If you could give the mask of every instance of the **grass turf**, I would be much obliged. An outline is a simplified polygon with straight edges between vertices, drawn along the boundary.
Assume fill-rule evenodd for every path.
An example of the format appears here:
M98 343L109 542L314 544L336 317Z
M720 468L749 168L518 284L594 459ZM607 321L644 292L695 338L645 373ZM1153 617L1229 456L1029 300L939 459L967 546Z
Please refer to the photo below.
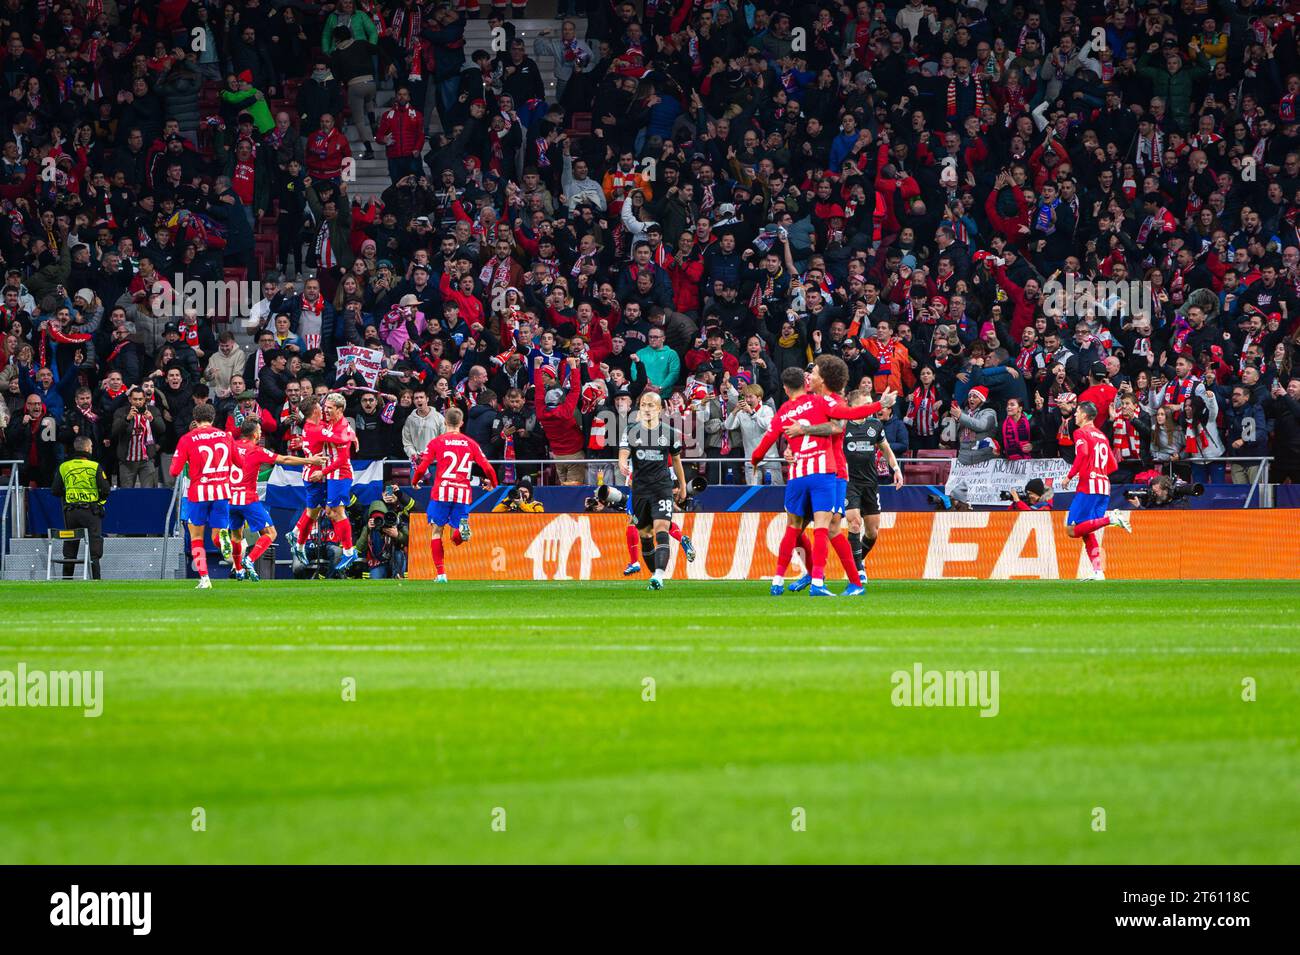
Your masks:
M96 720L69 709L0 709L0 863L287 862L541 862L1300 863L1298 585L1280 583L874 582L865 601L767 597L765 583L678 583L648 594L641 583L431 583L389 582L227 584L196 594L191 583L8 584L0 669L102 669L105 712ZM999 670L1000 714L982 719L974 709L894 707L890 674L920 663L927 669ZM1242 701L1242 678L1257 680L1258 701ZM207 831L192 831L192 808L204 807ZM356 680L356 702L343 701L342 680ZM1106 831L1093 831L1094 807L1106 810ZM643 678L655 678L655 701L643 701ZM496 807L505 809L505 832L491 827ZM806 812L806 831L791 827L796 807Z

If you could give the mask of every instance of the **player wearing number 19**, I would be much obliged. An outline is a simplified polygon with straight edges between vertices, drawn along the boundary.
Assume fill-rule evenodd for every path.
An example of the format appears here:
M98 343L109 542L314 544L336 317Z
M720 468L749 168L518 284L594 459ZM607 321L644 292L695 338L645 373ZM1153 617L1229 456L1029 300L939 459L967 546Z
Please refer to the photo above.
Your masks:
M1074 433L1075 459L1067 478L1079 477L1066 522L1071 537L1083 539L1094 574L1088 580L1104 581L1104 556L1096 532L1112 524L1132 533L1128 515L1120 510L1106 511L1111 489L1109 476L1118 467L1108 439L1094 424L1098 409L1092 402L1084 401L1079 404L1074 416L1077 429Z
M662 419L662 400L654 392L644 392L640 399L637 418L625 430L620 442L619 467L625 478L630 477L634 519L641 542L642 553L647 565L653 565L653 573L648 586L650 590L662 590L669 557L670 528L675 504L686 499L686 482L681 460L681 438L671 424Z
M192 559L199 576L198 589L210 589L212 585L208 573L204 537L206 528L212 527L214 541L228 561L233 557L228 529L231 467L235 456L232 435L214 426L215 412L212 405L196 405L190 430L178 440L170 471L172 477L178 477L188 468L189 481L181 512L182 519L188 526Z
M431 554L436 570L435 582L447 583L444 561L443 527L455 525L451 540L457 545L471 538L468 514L473 497L472 490L473 467L476 463L488 477L483 486L488 490L498 482L496 472L475 440L459 432L465 416L459 408L451 407L445 413L446 432L429 442L412 475L412 487L418 486L426 472L432 467L435 473L434 485L426 511L431 535Z

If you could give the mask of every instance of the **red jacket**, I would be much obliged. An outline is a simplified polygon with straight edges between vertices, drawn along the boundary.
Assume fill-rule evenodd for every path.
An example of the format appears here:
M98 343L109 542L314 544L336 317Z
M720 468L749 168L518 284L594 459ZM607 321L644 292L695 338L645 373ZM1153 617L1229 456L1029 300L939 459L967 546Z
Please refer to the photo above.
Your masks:
M1034 323L1036 307L1036 303L1028 300L1024 293L1024 289L1007 276L1005 266L992 266L993 276L998 284L1006 293L1013 306L1013 313L1010 333L1013 340L1019 341L1024 329Z
M1010 242L1018 247L1023 245L1028 233L1020 233L1020 226L1029 226L1029 208L1023 192L1018 186L1011 186L1011 194L1017 206L1017 213L1011 217L1004 217L998 212L997 205L998 190L990 190L985 202L985 211L993 228L1002 234Z
M395 106L383 114L378 127L377 139L386 146L386 155L390 158L409 158L420 154L424 144L424 122L422 112L409 105L403 110Z
M668 267L673 293L674 309L680 312L698 312L701 307L700 283L704 273L704 264L702 256L695 256L692 260L683 262L680 258L675 258Z
M713 360L713 354L706 348L695 348L686 353L684 363L688 371L694 373L700 365ZM729 352L723 351L722 360L725 373L729 376L737 374L740 370L737 358Z
M258 419L263 432L269 435L278 430L279 421L268 409L258 406ZM239 426L236 422L233 414L227 416L223 429L237 437L239 433Z
M565 398L556 408L547 409L545 402L546 389L542 368L534 369L535 405L537 419L547 438L553 456L568 455L581 452L584 447L583 430L574 418L581 390L578 382L572 380L568 364L564 362L561 366L561 386L566 388Z
M307 173L312 179L328 180L341 178L343 161L352 154L347 139L336 127L327 134L323 130L319 130L307 139L305 152Z

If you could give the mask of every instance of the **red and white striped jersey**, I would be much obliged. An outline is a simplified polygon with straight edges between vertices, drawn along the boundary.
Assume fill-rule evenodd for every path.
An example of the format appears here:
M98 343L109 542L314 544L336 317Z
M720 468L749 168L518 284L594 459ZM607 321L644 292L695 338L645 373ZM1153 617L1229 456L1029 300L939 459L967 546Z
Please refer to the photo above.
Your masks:
M819 425L830 421L827 399L813 394L804 394L783 404L772 420L769 430L751 456L753 462L760 460L775 441L783 436L786 427L793 424ZM788 469L790 479L819 474L836 474L833 442L842 441L842 435L828 436L805 436L792 439L789 446L794 458Z
M190 430L178 440L170 471L176 477L187 467L189 481L186 496L189 501L199 503L227 500L231 497L231 471L235 458L234 442L229 433L209 424Z
M438 436L429 442L412 475L412 486L418 485L428 469L433 468L435 472L434 485L431 495L431 500L454 503L471 503L473 496L471 482L474 464L478 465L489 477L491 484L495 486L497 479L496 473L479 446L472 438L457 432L449 432Z
M303 441L307 456L323 455L328 461L322 468L305 468L304 481L315 473L323 473L327 479L349 479L353 477L350 455L355 433L350 422L345 418L335 422L323 422L307 424L304 428Z
M1075 459L1068 476L1080 478L1074 492L1088 494L1109 495L1111 489L1109 476L1118 466L1107 436L1094 425L1090 424L1076 430L1073 436L1075 447Z
M231 488L230 505L241 506L257 502L259 498L257 485L261 467L266 464L274 464L278 455L260 446L238 440L234 444L235 458L231 470Z
M844 433L832 437L831 445L835 472L838 479L848 480L848 471L847 460L844 450ZM839 407L848 407L847 399L838 394L829 392L822 396L827 404L828 409L833 409Z
M301 439L301 455L307 457L317 456L323 454L324 443L321 432L323 422L304 422ZM304 481L309 481L315 475L322 471L321 466L305 465L302 472Z

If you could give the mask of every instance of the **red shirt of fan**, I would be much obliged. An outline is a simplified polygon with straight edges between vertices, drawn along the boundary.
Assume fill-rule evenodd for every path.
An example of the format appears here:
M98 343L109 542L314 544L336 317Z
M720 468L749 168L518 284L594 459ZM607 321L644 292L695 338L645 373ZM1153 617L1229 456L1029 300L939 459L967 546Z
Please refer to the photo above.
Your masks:
M1117 394L1117 389L1107 381L1089 387L1078 396L1078 401L1081 403L1086 401L1094 404L1097 410L1097 415L1094 423L1097 428L1103 427L1108 419L1110 409Z
M431 500L444 502L468 504L472 502L472 488L470 483L474 464L478 464L495 484L497 477L495 471L474 439L459 433L446 433L430 440L412 476L412 484L416 486L430 467L435 468L434 486L431 495Z
M252 163L235 162L231 178L232 188L243 204L249 206L253 205L255 169Z
M279 455L260 446L242 441L234 442L235 462L231 470L231 490L230 505L235 506L242 506L259 501L257 484L261 466L274 463Z
M1107 436L1093 425L1089 424L1074 431L1075 460L1067 477L1079 477L1075 492L1099 495L1109 495L1111 488L1109 476L1118 466Z
M210 425L204 425L188 432L179 439L170 469L172 475L177 478L188 465L189 482L186 494L188 501L198 503L227 500L231 497L231 471L235 461L234 443L229 433Z

